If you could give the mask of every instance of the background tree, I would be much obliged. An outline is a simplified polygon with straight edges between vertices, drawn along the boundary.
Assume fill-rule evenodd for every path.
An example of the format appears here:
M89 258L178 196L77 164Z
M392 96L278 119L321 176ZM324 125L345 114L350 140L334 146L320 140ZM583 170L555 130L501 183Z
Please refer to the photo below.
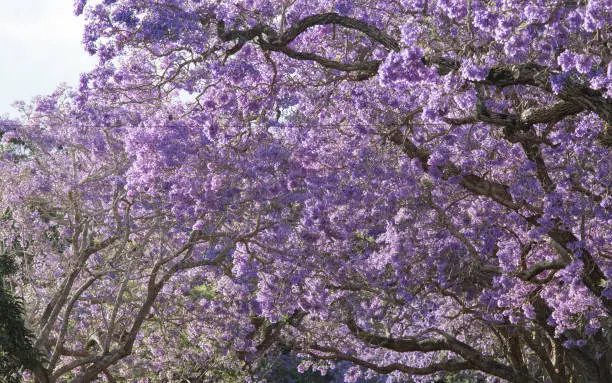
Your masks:
M20 374L24 369L34 371L40 368L42 358L33 346L36 337L26 326L24 322L24 309L22 300L14 294L8 279L18 270L15 261L4 246L0 255L0 372L0 379L4 382L21 382Z

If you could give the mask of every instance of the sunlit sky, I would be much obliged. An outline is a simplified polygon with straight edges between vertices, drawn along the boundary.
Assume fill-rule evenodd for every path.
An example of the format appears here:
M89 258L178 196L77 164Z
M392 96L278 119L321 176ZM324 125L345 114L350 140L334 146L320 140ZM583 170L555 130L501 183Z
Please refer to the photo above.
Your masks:
M8 114L13 117L17 117L18 113L11 105L16 100L30 101L35 95L51 93L60 83L64 82L72 86L77 86L80 73L85 72L93 67L95 60L86 53L81 45L83 22L83 17L74 17L72 10L73 0L0 0L0 116Z

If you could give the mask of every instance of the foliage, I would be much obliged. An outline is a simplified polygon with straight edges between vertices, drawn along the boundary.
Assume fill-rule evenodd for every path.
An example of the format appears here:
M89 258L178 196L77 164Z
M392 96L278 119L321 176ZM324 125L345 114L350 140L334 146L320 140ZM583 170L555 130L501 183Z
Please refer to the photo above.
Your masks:
M17 271L17 267L13 258L9 251L3 251L0 255L0 381L5 382L20 382L20 373L23 369L36 370L40 365L41 356L33 349L34 335L26 326L23 320L24 309L22 300L14 294L9 287L8 278Z
M3 143L16 146L0 161L0 209L14 209L0 229L5 241L27 240L31 262L24 266L23 292L37 337L35 346L51 356L41 375L58 382L69 376L76 382L163 377L176 380L195 370L202 380L255 380L265 364L289 349L301 358L299 371L330 371L339 362L345 383L363 379L426 382L458 379L523 382L610 382L612 359L612 213L612 71L610 1L450 0L172 0L155 2L138 0L76 1L76 13L86 17L85 48L100 59L96 69L82 76L79 90L61 88L23 108L23 122L4 125Z

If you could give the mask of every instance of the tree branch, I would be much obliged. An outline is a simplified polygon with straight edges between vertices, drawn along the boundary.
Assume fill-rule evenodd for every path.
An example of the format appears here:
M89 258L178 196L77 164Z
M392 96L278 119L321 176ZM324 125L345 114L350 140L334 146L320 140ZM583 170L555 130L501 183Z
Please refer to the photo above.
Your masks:
M289 28L279 38L277 43L280 45L287 45L309 28L319 25L331 25L329 24L339 25L349 29L357 30L363 33L371 39L381 44L387 48L399 53L400 48L399 43L392 37L376 27L365 22L335 13L324 13L305 17Z
M461 360L448 360L443 362L433 363L425 367L413 367L398 363L393 363L383 366L363 360L342 352L335 348L316 345L309 347L314 350L332 354L330 355L321 355L313 352L309 352L310 355L318 359L325 360L342 360L351 362L382 374L388 374L397 371L413 375L427 375L442 371L455 372L471 369L475 367L469 362Z
M592 111L598 115L608 124L612 125L612 100L605 98L601 92L589 88L578 79L568 76L565 80L562 88L558 93L559 98L569 104L556 105L550 112L576 114L579 109ZM475 82L502 88L515 85L527 85L539 88L549 93L553 93L550 77L559 73L539 64L527 62L513 65L502 65L491 68L484 80ZM444 75L452 71L460 69L461 65L459 61L435 56L426 56L422 61L427 65L436 65L440 75ZM544 117L545 113L539 116ZM537 121L536 117L532 118Z
M290 43L311 27L327 25L339 25L349 29L360 31L374 41L393 51L400 51L399 43L392 37L380 29L368 23L332 12L308 16L300 20L280 34L272 27L260 23L251 28L243 30L227 30L223 21L217 21L217 35L224 42L236 41L235 45L226 52L227 57L241 50L246 43L255 40L264 51L274 51L282 53L293 59L303 61L313 61L326 68L347 72L362 72L356 79L360 80L375 76L381 63L381 60L363 61L358 61L350 63L335 61L314 53L297 51L289 47Z
M437 339L432 338L421 340L414 338L409 338L395 339L372 334L360 329L352 317L346 323L348 328L357 338L374 347L382 347L393 351L402 352L410 352L414 351L421 352L441 351L444 350L451 351L461 356L470 364L472 369L476 369L502 378L510 381L525 382L539 382L531 376L522 373L491 358L484 355L480 352L465 343L458 340L449 334L437 329L432 330L444 336Z

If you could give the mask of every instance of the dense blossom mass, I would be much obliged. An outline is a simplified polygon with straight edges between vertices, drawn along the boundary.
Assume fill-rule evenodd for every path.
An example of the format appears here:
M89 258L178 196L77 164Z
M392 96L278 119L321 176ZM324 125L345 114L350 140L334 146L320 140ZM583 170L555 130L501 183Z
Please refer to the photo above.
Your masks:
M36 345L48 358L30 377L42 381L110 381L140 379L224 381L277 381L278 363L297 360L299 372L318 371L348 383L363 380L432 382L436 379L485 379L491 382L612 382L612 0L166 0L77 0L75 12L85 18L84 46L100 60L95 70L82 76L78 90L62 88L23 107L23 121L1 121L3 158L0 164L0 229L5 251L12 251L22 263L18 290L27 303L28 321L37 334Z

